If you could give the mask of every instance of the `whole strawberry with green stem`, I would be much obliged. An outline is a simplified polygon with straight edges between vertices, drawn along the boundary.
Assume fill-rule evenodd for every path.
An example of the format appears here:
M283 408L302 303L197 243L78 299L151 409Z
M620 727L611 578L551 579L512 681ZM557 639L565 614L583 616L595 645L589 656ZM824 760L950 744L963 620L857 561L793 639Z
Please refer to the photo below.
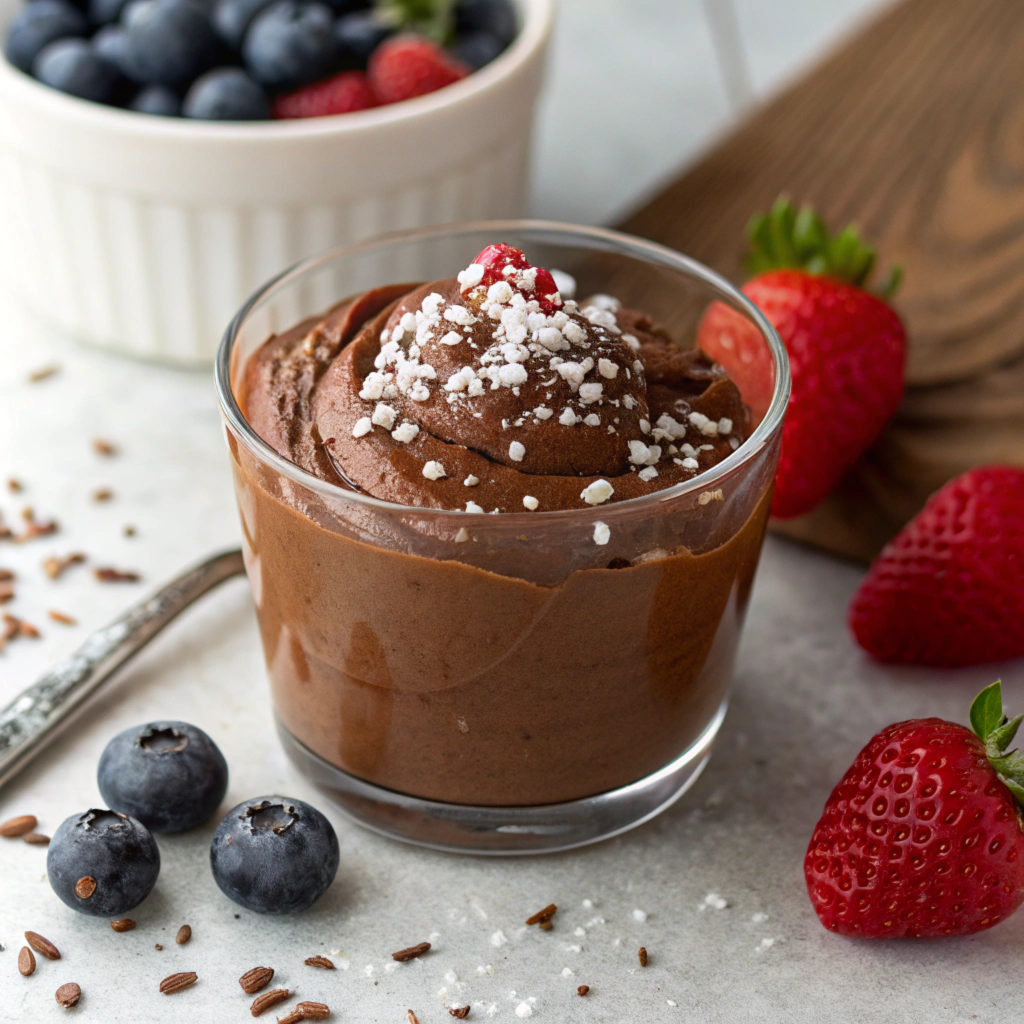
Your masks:
M993 926L1016 911L1024 900L1024 841L1020 805L1024 800L1024 752L1006 752L1024 716L1009 720L1003 715L1001 685L998 681L979 693L970 710L971 729L936 718L918 719L891 725L873 737L830 795L809 844L803 865L808 893L823 926L843 935L871 938L934 937L969 934Z
M807 205L796 212L788 201L781 198L767 215L753 218L748 229L751 248L745 263L752 276L742 291L759 306L777 330L788 351L793 383L783 434L772 512L781 519L808 513L828 495L851 466L868 449L898 409L904 392L906 334L900 319L888 303L899 282L899 271L893 271L878 295L866 289L876 257L853 225L832 237L820 217ZM758 420L770 404L772 375L768 351L752 322L720 302L708 308L698 330L698 346L730 373Z

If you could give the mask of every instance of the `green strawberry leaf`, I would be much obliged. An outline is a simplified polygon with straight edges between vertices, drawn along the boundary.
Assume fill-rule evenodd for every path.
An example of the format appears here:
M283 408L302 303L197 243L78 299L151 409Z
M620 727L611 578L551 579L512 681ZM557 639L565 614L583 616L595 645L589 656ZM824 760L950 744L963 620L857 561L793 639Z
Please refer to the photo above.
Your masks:
M1008 720L1003 712L1001 686L1002 681L998 680L978 693L972 704L970 711L970 720L973 731L984 742L988 761L1000 780L1011 792L1019 805L1024 806L1024 751L1019 749L1004 753L1016 735L1024 719L1024 714Z
M1024 805L1024 785L1021 784L1009 778L999 775L1000 779L1003 783L1008 788L1015 798L1018 804Z
M990 757L1002 755L1014 738L1022 721L1024 721L1024 715L1020 715L1010 721L1006 721L990 733L986 741L986 747Z
M1003 724L1005 720L1002 708L1001 681L998 680L978 693L971 706L970 713L970 720L971 726L976 735L984 742L988 740L989 735Z
M875 266L875 250L862 239L856 226L852 224L833 237L822 219L808 204L796 211L787 197L780 197L767 214L753 217L747 227L749 250L744 260L745 268L753 277L771 270L787 268L799 269L809 274L829 276L864 288ZM892 268L879 293L885 299L891 298L903 277L900 268Z
M418 33L441 45L445 45L451 42L454 35L454 14L455 0L376 0L376 7L386 21L398 29Z

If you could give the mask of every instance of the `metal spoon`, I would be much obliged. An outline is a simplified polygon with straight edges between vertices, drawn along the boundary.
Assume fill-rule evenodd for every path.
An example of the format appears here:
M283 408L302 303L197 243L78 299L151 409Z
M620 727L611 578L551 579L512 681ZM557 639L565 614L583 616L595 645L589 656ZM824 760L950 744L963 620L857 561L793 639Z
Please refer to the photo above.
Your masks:
M0 788L16 776L41 750L70 715L123 665L187 607L225 580L244 573L242 553L236 549L218 554L191 569L87 638L74 654L57 664L0 712Z

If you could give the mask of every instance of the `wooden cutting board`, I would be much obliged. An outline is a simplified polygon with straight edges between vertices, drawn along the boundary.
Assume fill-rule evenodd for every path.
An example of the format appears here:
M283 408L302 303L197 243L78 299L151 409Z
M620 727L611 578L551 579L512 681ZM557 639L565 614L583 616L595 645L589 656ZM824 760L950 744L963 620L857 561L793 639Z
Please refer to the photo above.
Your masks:
M781 193L815 204L833 227L855 220L878 248L880 266L901 263L906 277L895 302L910 335L907 396L900 412L882 438L827 501L809 516L774 525L784 533L846 556L869 560L941 483L975 465L1000 461L1024 467L1024 4L1019 0L907 0L887 10L799 81L751 115L678 180L620 226L683 251L740 281L745 224L752 213L766 209Z

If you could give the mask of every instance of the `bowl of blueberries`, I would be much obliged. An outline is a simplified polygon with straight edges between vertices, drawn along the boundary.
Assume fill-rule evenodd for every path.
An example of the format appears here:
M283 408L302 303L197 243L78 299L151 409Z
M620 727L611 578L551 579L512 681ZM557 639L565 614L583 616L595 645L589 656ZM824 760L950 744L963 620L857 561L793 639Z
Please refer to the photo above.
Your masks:
M20 243L0 254L2 280L20 302L67 334L93 344L177 364L209 364L221 333L244 297L275 272L318 251L393 231L448 222L522 216L533 121L552 26L553 0L0 0L0 220Z

